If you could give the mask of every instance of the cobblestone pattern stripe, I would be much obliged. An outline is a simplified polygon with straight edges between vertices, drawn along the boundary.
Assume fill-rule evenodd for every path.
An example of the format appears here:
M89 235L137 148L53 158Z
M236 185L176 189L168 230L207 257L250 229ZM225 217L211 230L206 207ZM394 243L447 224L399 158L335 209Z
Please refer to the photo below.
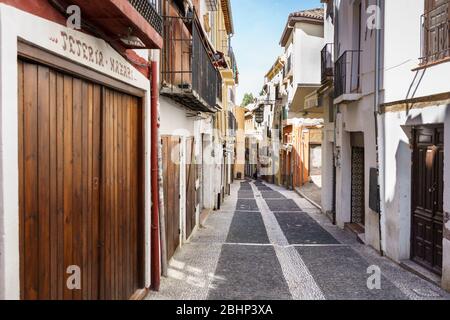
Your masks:
M262 197L255 185L252 185L256 198L257 203L263 218L270 241L274 245L275 251L281 266L284 277L289 287L290 292L294 300L325 300L325 296L315 281L312 275L298 252L294 247L290 247L288 242L275 217Z

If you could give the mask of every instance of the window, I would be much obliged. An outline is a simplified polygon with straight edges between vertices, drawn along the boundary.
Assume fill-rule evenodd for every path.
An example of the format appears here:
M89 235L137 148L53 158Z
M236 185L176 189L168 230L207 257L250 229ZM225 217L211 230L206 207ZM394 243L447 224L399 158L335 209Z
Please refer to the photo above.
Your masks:
M449 0L425 0L425 5L424 14L421 19L422 27L422 52L421 63L424 64L436 62L450 57L450 44L449 40L450 36L449 19L450 19Z

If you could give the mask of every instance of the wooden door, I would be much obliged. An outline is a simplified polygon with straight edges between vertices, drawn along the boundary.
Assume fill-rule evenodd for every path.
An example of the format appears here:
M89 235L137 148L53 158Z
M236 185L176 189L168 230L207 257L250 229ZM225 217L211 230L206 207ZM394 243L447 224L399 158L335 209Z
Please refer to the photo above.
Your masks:
M180 137L174 136L162 136L163 154L163 165L164 187L164 195L165 203L164 203L166 218L166 229L167 255L168 259L172 258L180 243L180 141L181 143Z
M186 166L186 224L186 240L191 235L194 228L196 224L196 217L197 195L196 189L197 173L197 167L195 161L194 138L187 138L186 141L186 157L187 161Z
M98 299L99 270L98 259L99 221L98 216L99 204L100 156L101 87L57 72L47 67L27 62L19 61L18 67L19 83L19 155L21 286L21 298L26 299ZM81 270L81 290L69 290L66 284L68 266L78 266Z
M57 71L42 65L19 60L18 66L19 136L19 195L21 298L26 299L127 299L138 289L143 287L142 278L142 242L139 237L143 235L142 206L143 181L142 158L142 114L137 98L114 92L96 84ZM67 285L68 273L79 268L80 288L70 289Z
M143 152L143 114L139 99L104 87L103 96L103 109L102 156L102 170L103 182L102 186L101 227L101 268L102 272L101 283L101 299L128 299L139 289L144 287L143 272L144 260L143 235L145 234L143 214L144 175Z
M414 130L414 145L412 167L412 245L411 252L413 260L432 271L438 274L442 274L443 219L443 175L444 153L444 131L443 126L427 127L419 127Z

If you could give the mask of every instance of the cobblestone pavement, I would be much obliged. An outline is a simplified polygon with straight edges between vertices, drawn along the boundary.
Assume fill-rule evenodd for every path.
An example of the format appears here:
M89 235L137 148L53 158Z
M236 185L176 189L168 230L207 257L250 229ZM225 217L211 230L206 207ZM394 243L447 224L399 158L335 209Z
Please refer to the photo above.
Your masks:
M227 199L221 210L212 213L201 228L192 236L189 242L178 249L170 264L168 277L162 279L160 292L151 292L147 299L200 300L208 299L217 300L241 299L245 300L262 299L279 300L306 299L310 300L331 299L412 299L416 300L429 299L450 299L450 295L434 285L403 269L388 259L379 256L374 250L357 242L354 236L336 227L312 205L294 192L260 182L246 181L232 185L231 196ZM367 268L374 265L378 266L382 273L380 290L369 290L367 286Z

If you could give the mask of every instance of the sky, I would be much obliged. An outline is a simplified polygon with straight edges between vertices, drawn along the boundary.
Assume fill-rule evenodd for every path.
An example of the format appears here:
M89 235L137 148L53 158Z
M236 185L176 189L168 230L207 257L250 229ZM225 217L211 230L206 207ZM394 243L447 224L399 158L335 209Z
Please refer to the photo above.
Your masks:
M236 102L240 104L245 93L250 92L257 96L261 90L264 83L264 77L276 60L276 59L282 52L279 42L289 14L296 11L313 8L321 6L320 0L231 0L234 24L235 34L232 39L232 45L235 53L239 71L239 85L237 89L237 98Z

